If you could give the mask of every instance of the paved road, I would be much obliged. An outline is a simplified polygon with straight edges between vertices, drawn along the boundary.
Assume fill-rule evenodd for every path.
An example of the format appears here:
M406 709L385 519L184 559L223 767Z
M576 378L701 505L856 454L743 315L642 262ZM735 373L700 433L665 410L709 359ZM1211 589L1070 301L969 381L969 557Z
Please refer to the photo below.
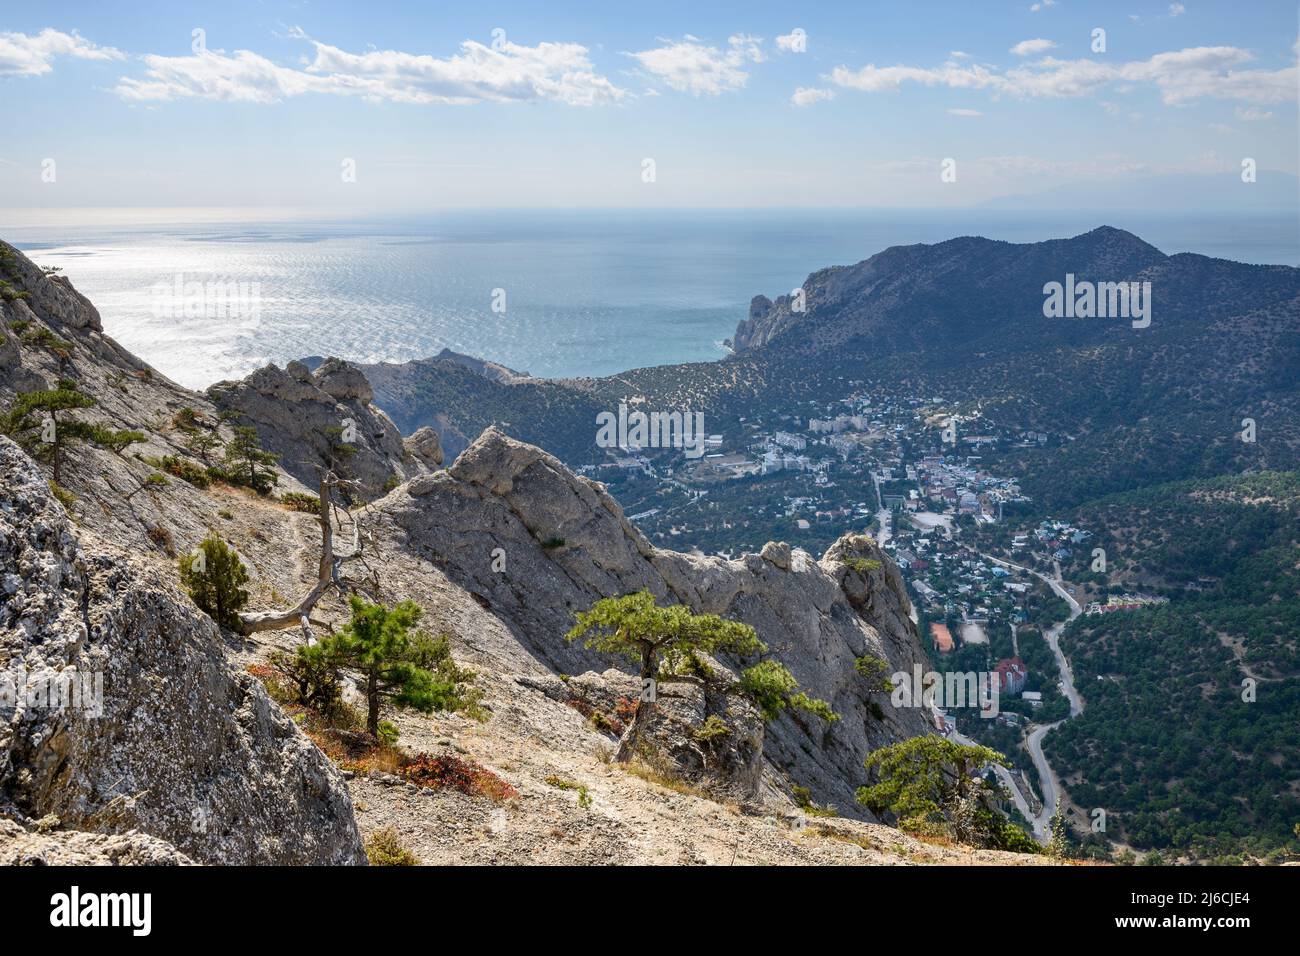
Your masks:
M1029 811L1029 803L1005 768L996 768L999 779L1010 789L1016 806L1031 824L1035 838L1042 844L1050 840L1050 821L1056 810L1061 789L1059 780L1043 753L1042 742L1048 732L1082 712L1083 704L1075 686L1071 668L1059 646L1059 638L1066 625L1081 613L1081 606L1065 589L1059 578L1051 578L1039 572L983 553L984 558L997 564L1033 575L1044 581L1071 608L1068 619L1047 630L1044 636L1056 659L1060 676L1059 685L1070 704L1069 717L1049 724L1031 724L1026 744L1039 778L1043 801L1041 811L1036 816Z

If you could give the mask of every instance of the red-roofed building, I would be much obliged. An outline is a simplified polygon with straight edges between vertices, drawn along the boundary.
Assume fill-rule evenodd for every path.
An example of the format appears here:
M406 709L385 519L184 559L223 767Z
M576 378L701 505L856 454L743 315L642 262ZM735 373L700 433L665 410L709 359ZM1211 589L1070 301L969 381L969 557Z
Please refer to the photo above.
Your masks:
M998 661L995 667L995 673L999 676L1000 693L1014 695L1022 692L1026 684L1028 674L1027 667L1018 656Z

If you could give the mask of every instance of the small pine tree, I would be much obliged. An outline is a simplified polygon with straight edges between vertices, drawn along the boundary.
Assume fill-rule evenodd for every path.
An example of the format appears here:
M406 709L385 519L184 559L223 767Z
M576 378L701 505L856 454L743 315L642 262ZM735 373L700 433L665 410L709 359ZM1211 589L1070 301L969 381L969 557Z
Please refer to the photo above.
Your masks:
M226 447L225 459L230 467L230 475L232 479L255 490L260 494L267 494L276 483L276 475L270 469L278 460L279 456L263 450L256 429L250 426L238 426L233 429L233 437Z
M65 448L75 443L87 443L119 451L127 445L145 439L140 431L117 430L67 417L65 413L96 406L95 399L81 392L74 381L61 378L54 389L18 393L6 414L0 417L0 431L8 435L36 457L51 464L55 483L62 481L61 467Z
M937 735L924 735L875 750L866 758L865 767L876 770L879 782L857 789L856 798L876 814L891 812L904 830L922 834L942 834L976 845L1033 852L1036 845L988 804L999 792L972 772L981 766L1005 759L989 747L963 745Z
M730 653L743 659L757 657L768 651L751 626L709 614L696 614L684 605L657 606L648 590L618 597L598 600L589 610L576 613L577 622L566 636L569 641L583 639L587 648L628 657L637 662L643 686L691 673L709 683L714 678L702 654ZM766 719L773 719L788 706L801 708L830 720L838 719L828 705L799 692L797 681L781 663L763 659L743 672L737 690L755 701ZM620 742L617 759L624 762L634 755L656 706L655 695L643 692L638 700L630 728Z
M216 433L203 430L199 430L189 435L186 440L186 448L206 465L211 464L211 453L221 445L220 437Z
M247 603L250 594L244 588L250 577L237 553L218 537L209 535L195 552L181 556L179 560L180 580L198 607L210 616L222 627L232 630L239 630L240 624L238 613Z
M319 653L339 667L353 668L361 673L363 693L367 701L367 732L379 737L381 703L386 700L423 711L454 709L454 687L447 688L448 680L419 665L438 652L425 646L419 636L411 634L423 611L415 602L404 601L390 609L352 595L349 601L352 613L351 621L340 631L319 641Z

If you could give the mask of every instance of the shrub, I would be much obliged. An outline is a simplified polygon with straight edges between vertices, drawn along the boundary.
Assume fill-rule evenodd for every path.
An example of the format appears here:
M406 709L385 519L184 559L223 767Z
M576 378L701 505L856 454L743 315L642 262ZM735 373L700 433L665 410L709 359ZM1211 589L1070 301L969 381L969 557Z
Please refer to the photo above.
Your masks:
M243 586L249 581L248 572L235 551L216 535L209 535L194 553L183 555L179 560L181 582L199 608L209 615L222 627L233 630L240 630L238 611L248 603L249 595Z
M515 788L485 767L451 754L436 756L425 753L419 753L402 761L398 774L405 779L420 786L431 788L450 788L472 796L481 796L496 802L501 802L519 795Z
M692 735L697 741L708 743L731 735L731 729L719 715L712 714L703 723L692 731Z
M401 844L398 834L392 828L385 828L371 834L365 841L365 850L370 866L420 866L420 861L411 851Z
M887 675L890 665L886 660L871 654L866 654L855 659L854 666L856 672L865 678L872 692L892 692L894 686Z
M584 809L589 808L593 802L587 787L579 782L560 777L553 774L544 779L547 784L558 789L568 791L576 791L578 796L578 806Z
M55 480L50 480L49 485L51 492L64 508L66 511L70 511L75 503L76 499L75 495L59 484Z
M185 481L189 484L202 489L208 487L212 480L205 468L193 462L181 458L175 455L167 455L159 459L159 466L168 473Z
M173 536L169 530L161 525L156 525L148 529L147 535L152 542L170 556L174 556L175 552Z
M335 716L338 712L342 697L342 679L335 662L318 645L300 646L293 655L279 650L268 657L270 670L279 678L288 691L292 702L311 708L326 716Z
M835 806L817 804L812 800L810 788L804 786L794 785L792 791L797 806L808 816L821 817L832 817L837 816Z
M198 428L198 418L196 413L191 407L185 406L178 410L173 416L172 421L173 425L179 429L186 431L192 431Z
M319 514L320 501L319 497L311 494L296 492L282 492L279 498L280 502L285 505L292 511L314 514Z
M852 570L861 574L865 574L870 571L879 570L882 566L882 562L877 559L873 559L853 556L845 556L841 558L842 563Z

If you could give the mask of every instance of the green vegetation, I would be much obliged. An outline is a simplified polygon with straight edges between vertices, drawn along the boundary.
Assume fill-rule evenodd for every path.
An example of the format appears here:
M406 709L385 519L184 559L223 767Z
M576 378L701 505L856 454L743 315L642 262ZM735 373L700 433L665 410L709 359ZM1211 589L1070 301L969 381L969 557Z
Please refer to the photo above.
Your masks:
M215 620L220 626L230 630L238 630L240 626L238 613L248 602L249 594L244 588L250 577L237 553L218 537L210 534L193 553L182 555L179 561L180 580L197 606Z
M278 456L263 450L255 428L248 426L238 426L233 429L233 436L225 449L226 477L229 482L250 488L262 495L268 494L276 483L277 477L271 469L278 460Z
M978 769L1005 758L988 747L962 745L935 734L912 738L871 752L864 765L876 774L879 782L859 788L856 799L877 814L890 813L898 820L899 828L917 835L948 838L971 845L1025 852L1039 852L1037 844L992 807L1002 793L981 776L972 776Z
M211 483L212 479L208 470L192 462L175 455L166 455L158 460L158 464L161 469L171 475L181 479L198 488L207 488Z
M368 862L373 866L420 866L420 860L402 844L399 835L390 827L373 832L366 840L364 846Z
M63 451L71 444L86 443L119 452L129 444L143 441L145 437L141 432L129 430L120 431L69 417L67 413L96 406L95 399L81 392L73 380L61 378L54 389L20 393L15 398L6 414L0 416L0 432L9 436L37 459L51 464L55 483L62 482Z
M575 791L578 796L578 806L584 809L589 808L593 802L587 787L579 782L563 778L553 774L546 777L545 782L555 788L567 791Z
M645 591L597 601L589 610L577 613L577 622L565 637L571 641L582 639L588 648L625 657L637 662L644 689L653 681L694 680L717 687L717 676L703 656L728 653L742 660L760 658L742 672L739 685L731 689L749 697L770 721L788 707L808 712L829 721L839 719L827 704L799 692L797 681L779 661L762 658L768 651L750 626L709 614L696 614L683 605L658 606L650 592ZM619 744L618 759L626 762L637 752L643 733L655 710L655 695L644 691L637 703L631 726Z
M816 817L833 817L837 815L835 806L817 804L812 800L810 788L794 784L792 791L796 804L806 815Z
M880 569L883 564L877 559L872 559L855 556L845 556L841 558L842 563L857 573L863 574Z
M458 710L482 718L481 691L470 686L476 675L457 667L451 657L448 635L433 638L421 633L412 634L423 612L414 602L404 601L390 609L354 596L349 601L352 613L351 621L340 631L310 645L299 646L293 661L279 660L276 667L294 683L300 703L327 711L337 705L341 669L358 670L362 679L361 688L367 702L366 731L377 738L381 733L380 711L384 701L425 712Z
M890 666L888 661L871 654L866 654L855 659L854 668L857 673L864 678L870 692L892 692L893 685L888 675Z
M313 514L318 514L320 509L320 498L316 495L297 492L282 492L279 497L279 501L294 511Z
M1097 530L1111 560L1112 592L1163 584L1170 603L1145 609L1079 617L1061 638L1086 705L1084 713L1046 737L1046 754L1062 775L1082 774L1082 782L1069 787L1076 804L1108 810L1111 835L1139 849L1225 862L1249 858L1275 860L1297 851L1293 828L1300 808L1300 646L1300 474L1272 472L1162 486L1106 498L1079 510L1080 519Z

